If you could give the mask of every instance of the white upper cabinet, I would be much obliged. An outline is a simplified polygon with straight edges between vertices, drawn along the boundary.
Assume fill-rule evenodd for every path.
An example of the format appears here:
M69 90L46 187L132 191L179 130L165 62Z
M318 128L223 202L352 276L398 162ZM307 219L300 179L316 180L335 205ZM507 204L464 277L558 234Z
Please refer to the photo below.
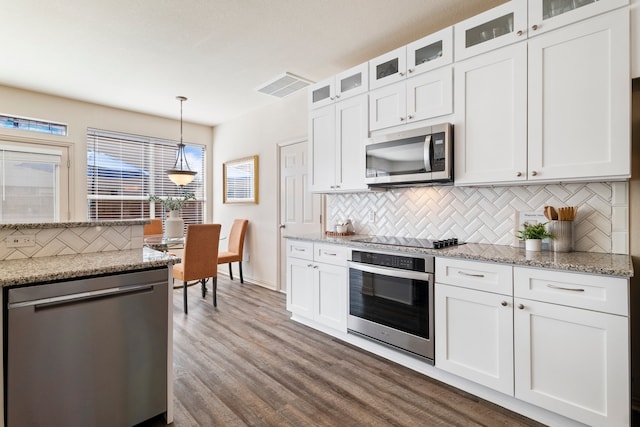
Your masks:
M527 180L527 48L526 44L519 43L484 54L456 64L455 69L455 106L458 118L455 124L454 152L455 156L455 185L463 185L500 182L523 181Z
M631 172L630 111L629 15L626 9L603 15L547 33L528 41L528 179L541 181L590 178L609 179L629 178Z
M364 142L367 137L368 121L368 98L366 94L343 100L334 104L312 110L309 114L309 137L311 177L310 188L312 192L359 191L364 191L368 189L364 181L365 176L364 155Z
M418 121L453 113L453 75L451 65L390 85L371 91L369 99L369 126L371 131Z
M309 92L309 108L319 108L333 103L341 99L343 99L368 92L369 77L368 79L368 63L364 63L315 84L310 87Z
M457 61L537 35L629 4L629 0L513 0L455 25L455 60Z
M387 53L369 61L369 73L370 81L369 86L371 90L390 84L398 82L407 78L451 63L453 59L453 28L449 27L445 29Z
M528 0L528 33L529 37L585 19L629 4L629 0Z
M602 179L627 179L630 175L630 132L629 19L628 10L621 9L555 30L531 39L484 54L456 64L455 85L457 122L455 144L455 181L457 185L521 182L548 182Z
M455 25L455 60L457 61L513 43L526 38L527 20L527 2L520 0L515 0L501 5L481 14L475 16Z

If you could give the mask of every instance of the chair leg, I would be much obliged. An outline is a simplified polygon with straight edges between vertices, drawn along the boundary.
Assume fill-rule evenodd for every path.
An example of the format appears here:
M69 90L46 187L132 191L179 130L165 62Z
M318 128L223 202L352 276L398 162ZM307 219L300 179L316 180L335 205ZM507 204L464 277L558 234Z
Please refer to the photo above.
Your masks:
M232 265L231 261L229 264L228 262L229 270L229 275L231 280L233 280Z
M212 280L212 288L213 302L213 306L216 307L217 307L217 277L213 277Z
M184 308L184 313L187 314L188 314L187 301L187 283L185 280L183 283L183 290L184 298L183 296Z
M243 274L242 265L242 261L239 261L239 269L240 283L243 284Z
M206 296L207 290L206 283L207 279L200 279L201 283L202 297L205 298Z

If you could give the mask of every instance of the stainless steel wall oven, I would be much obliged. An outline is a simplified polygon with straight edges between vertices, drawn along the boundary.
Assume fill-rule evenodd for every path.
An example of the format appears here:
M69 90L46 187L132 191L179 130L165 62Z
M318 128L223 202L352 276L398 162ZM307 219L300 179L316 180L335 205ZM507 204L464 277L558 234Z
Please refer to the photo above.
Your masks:
M422 357L432 364L434 360L433 294L434 290L434 257L420 254L400 254L385 252L353 250L349 267L349 305L348 328L349 332L373 339Z

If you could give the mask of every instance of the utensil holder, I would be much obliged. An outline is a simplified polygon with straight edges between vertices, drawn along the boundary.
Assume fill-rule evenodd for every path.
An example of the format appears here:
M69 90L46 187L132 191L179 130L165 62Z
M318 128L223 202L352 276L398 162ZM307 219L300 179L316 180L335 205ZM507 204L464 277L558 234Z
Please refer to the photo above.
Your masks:
M555 252L569 252L573 251L574 244L573 227L573 221L569 221L551 220L548 225L548 232L554 236L550 243L551 249Z

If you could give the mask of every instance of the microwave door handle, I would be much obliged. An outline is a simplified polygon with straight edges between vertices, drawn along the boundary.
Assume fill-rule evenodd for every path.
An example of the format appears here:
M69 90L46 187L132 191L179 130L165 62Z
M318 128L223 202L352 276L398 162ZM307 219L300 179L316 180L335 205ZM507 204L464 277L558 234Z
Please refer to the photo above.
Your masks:
M427 172L431 172L432 170L432 139L431 135L427 135L425 139L424 148L424 163L425 171Z

